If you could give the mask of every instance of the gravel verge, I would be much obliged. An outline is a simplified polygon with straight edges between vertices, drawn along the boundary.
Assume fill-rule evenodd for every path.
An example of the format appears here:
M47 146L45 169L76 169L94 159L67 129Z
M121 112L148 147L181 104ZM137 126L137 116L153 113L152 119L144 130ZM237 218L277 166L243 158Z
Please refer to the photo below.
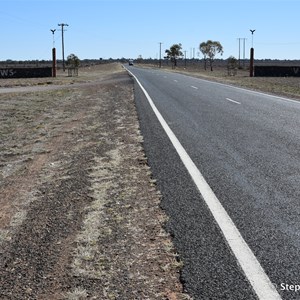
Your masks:
M142 142L134 101L132 81L119 64L110 64L83 69L78 78L66 78L61 74L61 79L18 81L0 82L3 89L19 86L29 86L26 90L19 91L15 90L0 94L0 206L0 299L171 299L190 299L183 293L179 277L181 265L169 236L163 228L167 219L160 207L160 196L143 151ZM45 85L45 89L35 89L36 84ZM49 84L57 87L49 89Z

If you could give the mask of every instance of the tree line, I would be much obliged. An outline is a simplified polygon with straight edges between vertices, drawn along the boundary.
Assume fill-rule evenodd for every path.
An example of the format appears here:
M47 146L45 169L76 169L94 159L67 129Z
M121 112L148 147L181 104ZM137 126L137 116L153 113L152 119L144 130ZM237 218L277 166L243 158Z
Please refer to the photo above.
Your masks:
M207 68L207 60L209 63L211 71L213 71L213 63L216 55L219 54L223 55L223 47L220 42L211 40L208 40L205 42L200 43L199 48L204 57L204 65L205 71ZM171 60L173 68L177 66L177 59L183 57L182 46L181 42L180 44L173 44L170 48L165 50L166 56L166 58Z

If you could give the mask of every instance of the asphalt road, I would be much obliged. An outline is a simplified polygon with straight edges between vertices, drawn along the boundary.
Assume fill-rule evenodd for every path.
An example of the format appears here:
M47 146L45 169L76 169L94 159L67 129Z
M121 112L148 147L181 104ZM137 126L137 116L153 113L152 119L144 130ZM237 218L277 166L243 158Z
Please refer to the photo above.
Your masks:
M197 167L228 214L244 240L283 299L300 299L300 132L300 102L267 95L165 71L128 67L129 71L135 75L148 93L160 113ZM135 96L146 153L155 178L163 195L162 206L170 218L167 227L172 236L177 252L185 265L181 275L185 290L195 299L261 299L254 290L215 219L154 113L139 85L135 82Z

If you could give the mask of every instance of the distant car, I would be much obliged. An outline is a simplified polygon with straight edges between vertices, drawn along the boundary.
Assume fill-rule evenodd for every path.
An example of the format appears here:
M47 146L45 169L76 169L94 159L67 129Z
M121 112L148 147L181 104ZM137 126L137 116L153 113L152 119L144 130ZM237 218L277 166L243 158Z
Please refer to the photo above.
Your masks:
M133 66L134 65L133 60L129 60L129 65Z

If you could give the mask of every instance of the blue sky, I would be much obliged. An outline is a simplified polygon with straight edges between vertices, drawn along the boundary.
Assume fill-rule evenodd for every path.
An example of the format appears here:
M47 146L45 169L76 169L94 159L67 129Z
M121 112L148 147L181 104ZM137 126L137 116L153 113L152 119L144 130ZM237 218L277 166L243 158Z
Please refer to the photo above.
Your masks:
M252 40L250 29L255 29L254 38L255 57L259 59L300 59L300 27L299 22L300 0L198 0L48 0L0 0L0 38L1 42L0 51L0 60L14 59L18 60L51 59L52 39L51 29L57 29L54 36L58 59L61 59L61 34L58 24L65 23L69 25L64 35L65 39L65 56L71 53L76 54L80 59L89 58L136 58L140 55L144 58L159 58L159 42L162 42L162 53L174 43L181 43L188 59L193 56L198 57L200 43L209 39L219 41L224 47L224 60L232 55L238 58L239 54L243 58L244 46L242 39L240 43L240 52L238 38L246 38L245 45L245 55L248 59Z

